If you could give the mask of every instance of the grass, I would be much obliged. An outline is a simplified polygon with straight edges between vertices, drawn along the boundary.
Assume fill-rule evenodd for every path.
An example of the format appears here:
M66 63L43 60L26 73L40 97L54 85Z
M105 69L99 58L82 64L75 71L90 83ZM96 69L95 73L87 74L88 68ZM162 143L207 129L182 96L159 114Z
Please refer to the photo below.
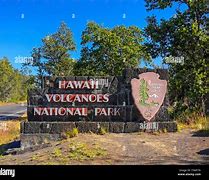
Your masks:
M77 136L79 132L77 128L73 128L71 131L67 131L65 134L67 138L77 137L75 136Z
M26 103L28 101L24 101L10 102L4 102L0 101L0 106L8 105L22 103Z
M38 155L34 155L31 157L31 161L38 160L39 156L38 158Z
M149 134L153 135L157 135L155 136L160 135L161 132L159 131L154 131Z
M62 147L55 147L51 154L46 155L48 156L47 160L42 164L49 165L70 164L73 160L80 161L88 160L92 160L99 157L103 157L107 155L107 151L99 146L98 144L89 144L76 141L72 141L74 142L71 142ZM35 156L35 159L32 158L32 160L37 160Z
M200 115L194 113L192 117L192 120L188 120L187 122L182 122L181 119L177 119L177 123L178 129L179 132L184 129L189 129L187 128L191 129L204 131L209 132L209 117L200 116Z
M19 119L14 120L4 121L0 121L0 146L6 144L7 144L14 141L19 139L20 135L20 122L27 119L27 115L26 112L23 116L18 118ZM2 154L5 150L1 147L0 148L0 154Z
M18 121L27 121L27 117L28 119L27 114L28 113L24 113L21 117L18 118Z
M99 129L99 130L98 134L103 135L105 135L107 132L106 128L102 127Z
M165 128L163 128L162 131L163 133L167 133L167 129Z
M53 156L57 158L58 156L58 158L62 156L62 152L60 148L55 148L53 154Z
M42 163L42 165L58 165L56 163L52 162L46 162Z
M13 104L15 103L13 103L1 102L0 101L0 106L8 105Z
M84 160L93 159L97 157L106 156L107 154L106 150L102 148L97 145L98 146L91 147L84 143L71 143L69 146L69 152L68 157L72 160Z
M16 120L12 120L14 121L1 121L0 124L0 145L6 144L13 141L18 139L20 134L20 121Z

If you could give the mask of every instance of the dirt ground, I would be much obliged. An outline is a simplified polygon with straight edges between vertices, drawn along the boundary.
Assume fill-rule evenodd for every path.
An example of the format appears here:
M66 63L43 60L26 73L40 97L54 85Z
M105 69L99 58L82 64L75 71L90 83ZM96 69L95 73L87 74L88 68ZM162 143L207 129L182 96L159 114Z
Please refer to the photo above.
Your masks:
M26 165L30 164L35 165L54 165L65 164L110 165L114 164L125 165L133 164L146 165L157 165L164 164L168 165L173 164L196 164L194 165L203 164L209 164L209 136L196 132L193 130L183 130L182 132L153 134L145 133L119 134L107 134L103 135L87 134L80 134L76 137L53 143L52 146L32 152L27 152L23 154L0 156L0 165L21 165Z

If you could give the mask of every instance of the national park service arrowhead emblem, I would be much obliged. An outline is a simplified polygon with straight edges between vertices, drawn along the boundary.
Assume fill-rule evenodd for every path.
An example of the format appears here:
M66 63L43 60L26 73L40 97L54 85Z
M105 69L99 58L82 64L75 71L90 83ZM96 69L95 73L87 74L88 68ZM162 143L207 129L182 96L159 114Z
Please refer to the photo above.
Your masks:
M166 92L167 92L167 81L165 80L160 80L159 78L159 74L152 72L148 72L144 73L138 75L139 79L135 78L131 80L132 94L135 104L137 108L145 119L148 121L152 121L151 120L159 110L164 100Z

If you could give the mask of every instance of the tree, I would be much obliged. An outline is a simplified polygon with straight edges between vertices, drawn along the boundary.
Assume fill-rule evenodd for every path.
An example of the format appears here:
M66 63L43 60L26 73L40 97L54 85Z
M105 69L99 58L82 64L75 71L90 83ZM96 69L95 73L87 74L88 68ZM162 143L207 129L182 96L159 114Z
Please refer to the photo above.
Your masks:
M26 95L28 84L27 86L25 79L26 81L27 77L23 75L17 70L14 69L7 58L5 56L4 58L0 60L0 101L9 102L9 101L14 102L22 100L26 100Z
M9 64L9 60L5 57L4 58L0 60L0 100L3 101L7 101L5 102L9 101L10 98L12 93L13 87L15 84L15 82L13 78L14 78L14 74L13 69L10 63Z
M209 46L209 38L207 34L206 23L206 14L208 9L206 4L206 0L170 0L164 1L146 0L146 4L147 10L162 9L172 6L177 3L179 8L176 9L176 14L168 20L162 19L158 22L155 16L149 17L147 19L148 24L144 31L147 38L146 45L149 53L155 58L158 56L165 58L170 56L175 57L184 57L184 64L169 64L170 82L169 90L172 104L178 104L182 107L183 103L187 109L202 109L204 112L204 103L206 99L206 96L209 92L209 62L208 58ZM187 8L183 11L180 10L181 5L185 5Z
M73 75L74 73L74 67L76 62L70 56L70 51L76 50L75 49L75 43L73 42L72 33L71 31L64 22L62 22L57 32L51 35L46 36L42 40L43 45L41 47L35 48L34 47L32 51L33 63L31 64L28 63L23 65L25 67L29 67L30 66L35 67L37 71L37 75L35 77L35 81L38 87L41 87L43 81L43 77L47 75L54 76L66 76Z
M139 94L140 96L140 104L143 106L147 106L148 105L146 101L147 101L149 97L148 92L147 82L143 79L142 78L141 82Z
M72 68L74 64L74 60L70 58L69 50L70 51L76 50L75 49L75 43L73 42L72 33L71 31L64 22L62 22L57 32L51 35L44 38L43 37L42 43L43 41L43 45L41 48L41 57L45 58L47 61L45 64L45 69L48 74L51 75L57 76L58 75L72 75Z
M126 27L124 26L117 26L111 29L103 27L93 22L89 22L82 34L82 43L83 47L81 51L81 58L78 62L77 67L78 71L77 73L81 75L121 75L123 69L127 67L131 68L138 67L140 60L144 59L145 60L150 60L150 56L146 53L145 48L142 44L143 40L142 33L140 29L135 26Z

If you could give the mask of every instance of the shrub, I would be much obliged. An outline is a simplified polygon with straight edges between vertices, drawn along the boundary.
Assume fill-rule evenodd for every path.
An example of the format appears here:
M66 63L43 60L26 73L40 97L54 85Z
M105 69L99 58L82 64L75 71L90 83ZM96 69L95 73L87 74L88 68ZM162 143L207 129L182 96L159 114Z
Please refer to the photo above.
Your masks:
M55 157L61 157L62 155L62 153L60 149L59 148L55 148L53 154Z
M99 134L102 135L106 134L107 132L108 131L104 128L102 126L99 130Z
M200 130L205 130L209 129L209 117L205 117L197 113L191 113L188 117L187 115L187 119L186 121L181 118L177 119L178 124L178 128L180 132L182 129L189 128Z
M66 134L67 138L77 137L75 136L77 136L79 132L77 128L73 128L71 131L67 131Z
M167 129L165 128L163 128L162 131L163 133L167 133Z

